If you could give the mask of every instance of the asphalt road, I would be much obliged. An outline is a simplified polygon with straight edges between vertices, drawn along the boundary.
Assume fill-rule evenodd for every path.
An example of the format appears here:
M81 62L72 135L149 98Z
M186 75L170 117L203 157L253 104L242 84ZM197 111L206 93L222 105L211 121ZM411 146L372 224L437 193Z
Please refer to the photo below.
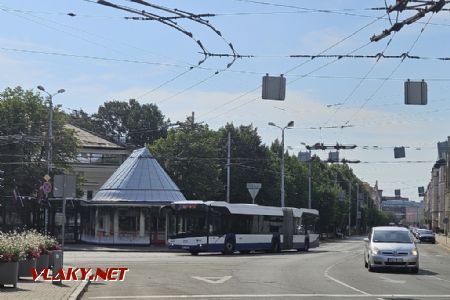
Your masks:
M420 268L418 275L400 271L385 271L370 273L363 267L363 238L333 243L325 243L307 253L290 251L279 254L254 254L225 256L220 254L202 254L198 256L182 253L127 253L97 252L66 252L65 257L65 264L81 267L126 267L130 268L123 282L92 282L82 299L236 299L281 299L285 298L322 299L450 299L450 252L437 245L427 244L419 244Z

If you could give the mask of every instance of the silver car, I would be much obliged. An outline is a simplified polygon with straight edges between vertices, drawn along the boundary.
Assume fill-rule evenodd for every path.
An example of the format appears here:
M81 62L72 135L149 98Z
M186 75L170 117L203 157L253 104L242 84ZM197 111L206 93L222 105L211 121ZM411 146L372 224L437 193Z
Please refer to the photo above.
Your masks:
M368 238L365 238L364 259L365 266L370 271L380 267L387 267L408 269L413 273L418 273L419 267L419 253L413 238L409 230L405 228L389 226L390 227L374 227L369 234Z

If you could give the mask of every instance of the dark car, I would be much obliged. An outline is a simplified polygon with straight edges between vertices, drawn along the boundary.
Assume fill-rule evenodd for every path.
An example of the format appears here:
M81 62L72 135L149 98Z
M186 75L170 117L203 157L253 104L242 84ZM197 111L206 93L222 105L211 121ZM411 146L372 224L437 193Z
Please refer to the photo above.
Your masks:
M435 236L432 230L422 229L418 229L417 232L416 238L420 240L420 242L430 242L434 244L435 242Z

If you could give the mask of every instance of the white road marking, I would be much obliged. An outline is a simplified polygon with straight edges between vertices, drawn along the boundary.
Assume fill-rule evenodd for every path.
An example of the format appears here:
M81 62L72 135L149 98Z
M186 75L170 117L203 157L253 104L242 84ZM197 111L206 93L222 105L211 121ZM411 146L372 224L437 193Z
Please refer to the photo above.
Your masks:
M341 285L351 289L364 295L370 295L370 294L358 289L343 282L335 278L328 274L328 273L330 270L341 262L338 262L330 266L325 270L324 275L331 280ZM347 256L346 258L348 258Z
M232 276L214 277L208 277L192 276L192 278L203 281L209 283L215 284L219 283L223 283L227 281L232 278Z
M300 298L298 297L307 298L323 297L338 298L373 298L371 297L385 298L450 298L450 294L442 295L431 295L409 294L394 294L372 295L348 294L198 294L196 295L152 295L130 296L105 296L89 297L89 299L157 299L174 298L187 299L210 298L289 298Z
M441 278L438 277L433 275L426 275L425 278L436 279L434 280L449 282L450 284L450 280L448 280Z
M378 277L382 279L385 281L390 283L403 284L407 281L404 280L397 280L391 279L387 277L381 276Z

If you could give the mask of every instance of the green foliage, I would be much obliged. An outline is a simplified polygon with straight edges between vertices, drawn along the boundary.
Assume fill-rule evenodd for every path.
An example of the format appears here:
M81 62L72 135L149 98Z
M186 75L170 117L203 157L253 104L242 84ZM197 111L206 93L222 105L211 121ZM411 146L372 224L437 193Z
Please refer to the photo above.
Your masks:
M211 200L217 199L223 191L223 185L219 180L220 164L217 159L219 150L217 149L218 139L218 135L215 131L209 130L207 126L198 126L194 129L188 128L184 128L177 130L170 130L166 138L157 140L149 149L152 153L164 167L166 171L176 183L183 193L188 199Z
M47 172L47 148L48 134L48 108L46 102L42 96L30 90L26 91L19 87L13 89L9 88L0 93L0 137L0 159L1 167L5 172L5 193L11 195L15 183L19 188L22 195L29 195L35 193L41 183L43 177ZM64 125L67 121L67 116L56 107L53 112L53 162L55 174L68 167L68 163L76 157L77 141L71 130L65 129Z
M90 115L81 110L72 112L70 122L74 125L86 129L111 140L116 140L121 137L126 137L126 142L139 146L143 146L146 144L151 144L156 140L167 135L167 129L170 121L164 121L164 116L155 104L141 104L137 101L131 98L128 102L124 101L112 101L106 102L98 108L97 113Z

